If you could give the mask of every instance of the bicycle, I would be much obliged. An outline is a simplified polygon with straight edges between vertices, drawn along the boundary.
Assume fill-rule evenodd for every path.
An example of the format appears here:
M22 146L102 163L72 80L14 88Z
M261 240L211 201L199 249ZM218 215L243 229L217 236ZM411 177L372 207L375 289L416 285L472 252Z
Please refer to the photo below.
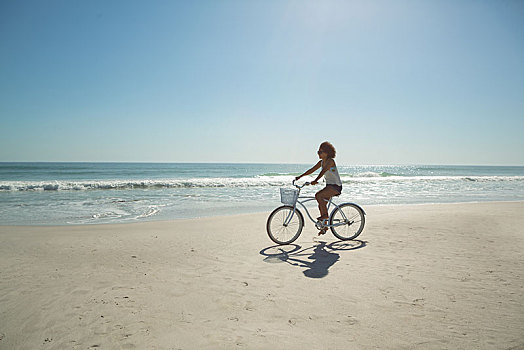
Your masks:
M348 202L338 205L332 201L333 197L328 200L328 212L331 205L335 206L328 219L315 221L310 214L305 204L310 201L316 200L316 198L307 196L301 197L300 193L303 187L310 185L308 181L301 186L295 184L295 180L291 183L296 189L281 188L280 192L282 205L271 212L267 221L266 228L269 238L274 242L280 245L286 245L295 241L300 235L304 226L304 217L301 212L297 207L297 203L302 206L310 219L318 230L330 229L334 236L341 240L352 240L359 236L363 230L365 223L365 211L357 204Z

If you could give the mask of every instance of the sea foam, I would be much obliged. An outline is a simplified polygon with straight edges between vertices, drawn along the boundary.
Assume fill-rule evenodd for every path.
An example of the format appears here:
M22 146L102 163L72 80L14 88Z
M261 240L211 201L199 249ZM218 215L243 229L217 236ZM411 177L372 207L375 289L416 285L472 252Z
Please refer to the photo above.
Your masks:
M203 178L181 179L143 180L111 180L89 181L0 181L0 192L15 191L74 191L97 190L117 190L150 189L189 188L234 188L257 187L276 187L289 186L294 177L287 176L261 176L245 178ZM349 184L363 182L427 182L431 183L440 182L464 181L475 182L507 182L524 181L524 176L396 176L392 175L386 176L379 175L375 176L369 173L364 173L357 176L341 175L343 184Z

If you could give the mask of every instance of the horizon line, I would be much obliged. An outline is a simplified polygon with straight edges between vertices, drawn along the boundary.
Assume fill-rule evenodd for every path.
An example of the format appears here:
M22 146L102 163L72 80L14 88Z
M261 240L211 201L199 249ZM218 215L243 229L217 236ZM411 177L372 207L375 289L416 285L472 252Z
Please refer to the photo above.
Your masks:
M314 164L312 163L300 163L278 162L241 162L219 161L0 161L0 164L11 163L76 163L105 164L237 164L254 165L258 164L263 165L303 165ZM450 163L384 163L380 164L378 163L372 164L356 163L351 165L339 164L341 166L473 166L496 167L524 167L524 164L478 164Z

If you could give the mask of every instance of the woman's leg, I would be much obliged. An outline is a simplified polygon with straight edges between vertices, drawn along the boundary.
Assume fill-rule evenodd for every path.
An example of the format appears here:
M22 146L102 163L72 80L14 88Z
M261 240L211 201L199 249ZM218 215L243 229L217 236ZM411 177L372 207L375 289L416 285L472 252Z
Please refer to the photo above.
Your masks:
M320 212L321 218L326 219L328 218L327 205L326 199L327 200L328 200L332 197L339 194L337 190L329 186L316 193L315 197L318 203L318 205Z

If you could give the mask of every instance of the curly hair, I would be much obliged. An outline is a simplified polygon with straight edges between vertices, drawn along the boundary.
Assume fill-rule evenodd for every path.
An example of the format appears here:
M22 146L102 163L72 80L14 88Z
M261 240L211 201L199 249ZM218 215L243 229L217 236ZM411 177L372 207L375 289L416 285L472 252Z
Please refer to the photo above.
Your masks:
M320 149L327 153L329 158L335 158L336 156L336 151L334 147L330 142L326 141L319 146L319 150Z

